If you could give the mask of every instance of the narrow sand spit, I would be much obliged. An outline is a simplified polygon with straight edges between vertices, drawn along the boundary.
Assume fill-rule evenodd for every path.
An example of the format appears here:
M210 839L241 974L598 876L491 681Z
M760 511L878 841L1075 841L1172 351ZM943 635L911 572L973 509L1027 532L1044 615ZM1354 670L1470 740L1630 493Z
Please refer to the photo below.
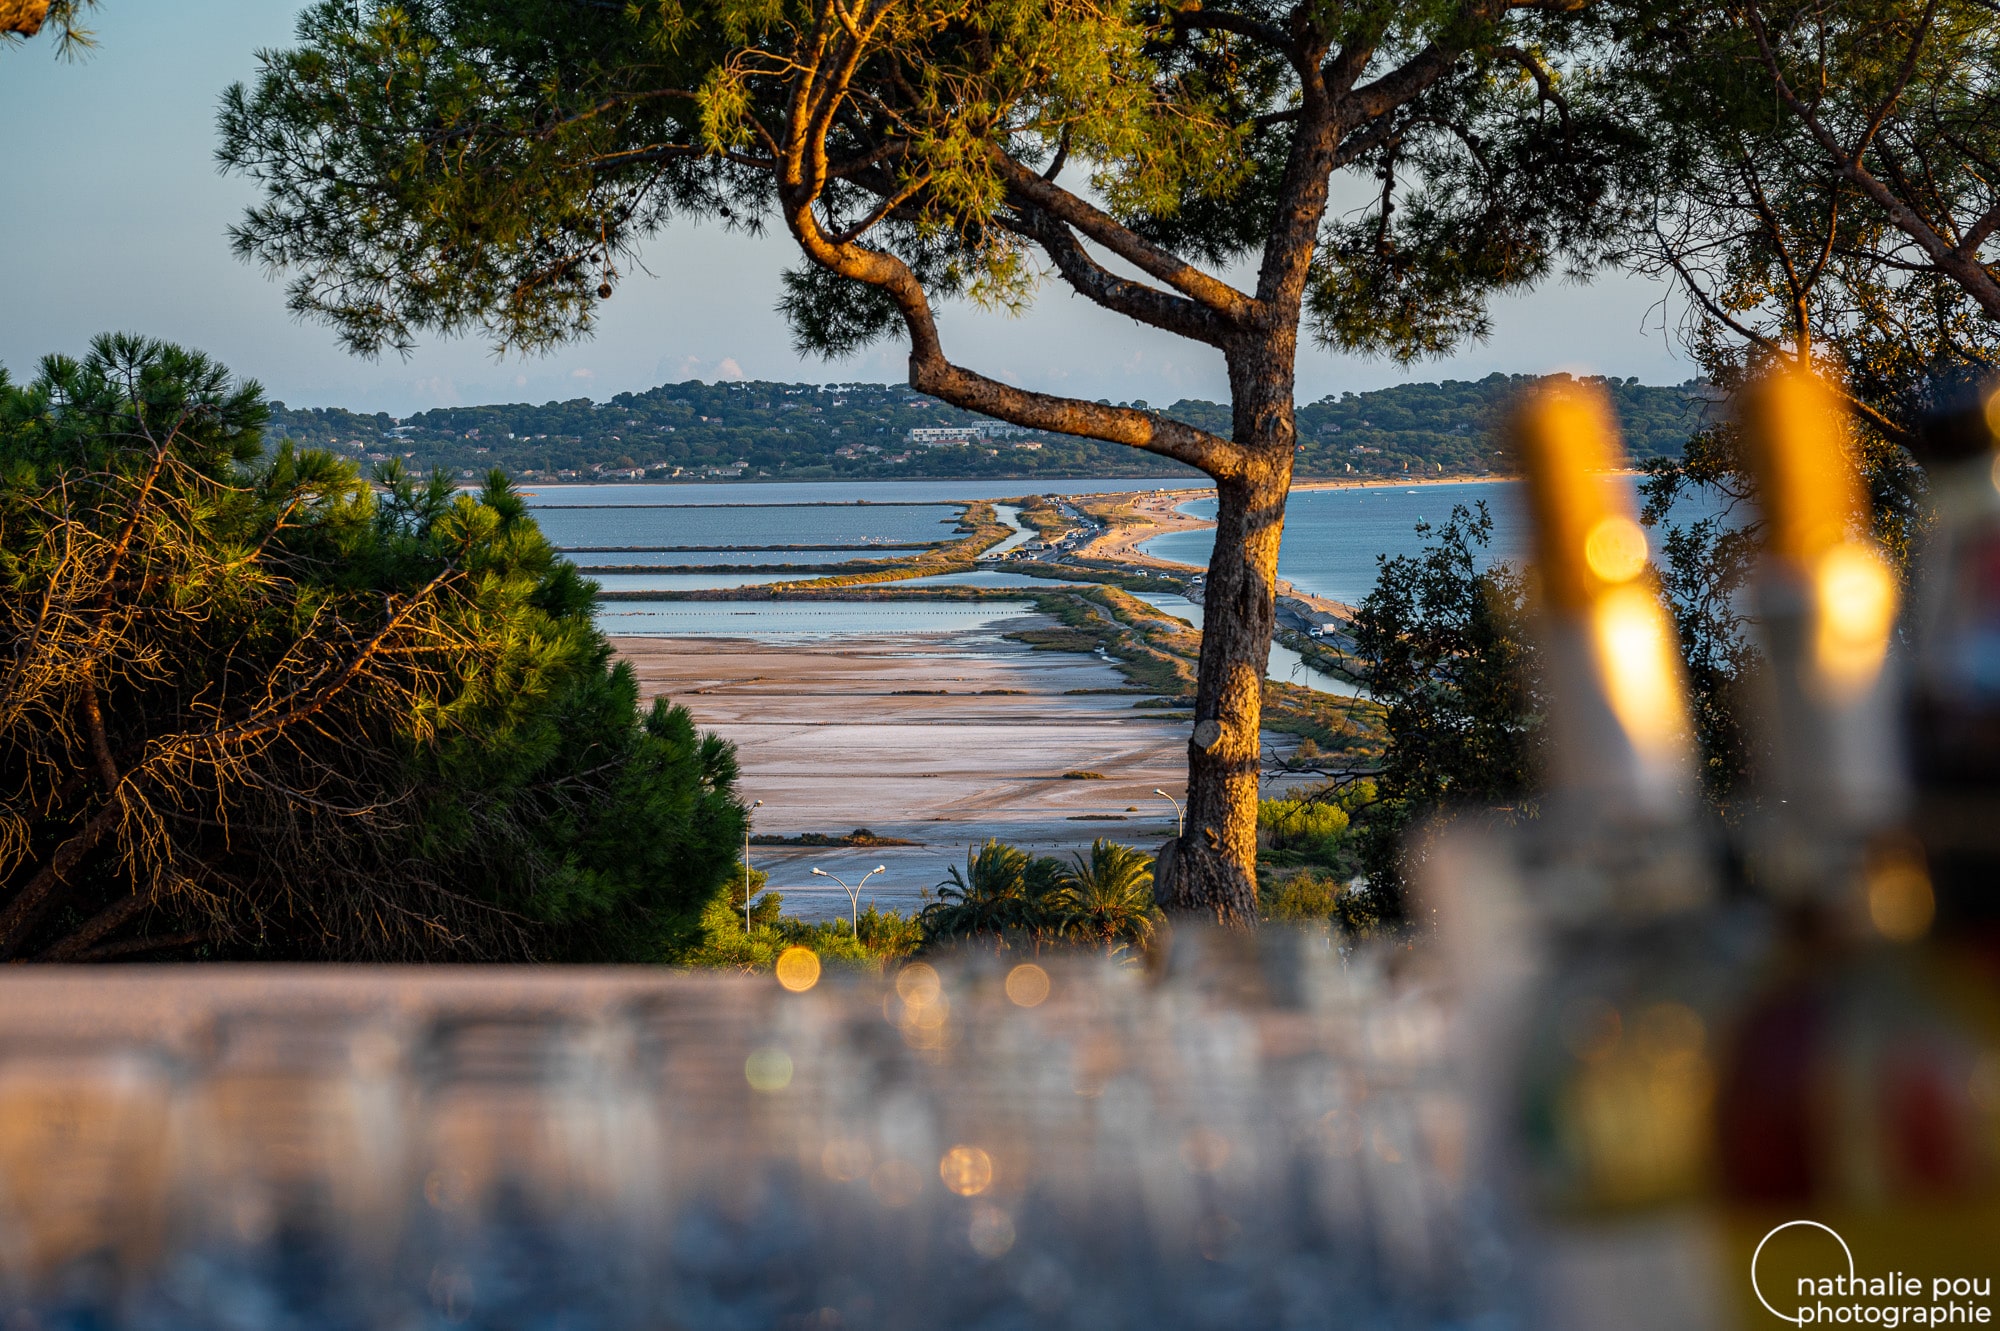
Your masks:
M1041 853L1070 854L1102 835L1152 851L1173 832L1174 812L1154 787L1182 797L1188 722L1163 719L1136 694L1070 692L1125 688L1114 668L1093 656L1032 650L988 632L839 638L788 644L718 638L613 638L620 655L634 665L646 696L664 695L691 708L699 725L737 743L743 797L765 801L754 822L759 834L846 833L856 828L924 844L913 847L851 848L752 847L752 860L786 896L786 913L821 919L848 913L847 897L809 874L815 865L853 881L877 864L887 865L862 898L907 910L976 844L994 836ZM1098 772L1103 779L1064 779L1068 771ZM1022 627L1047 621L1023 616Z
M1170 532L1213 528L1214 522L1182 513L1179 506L1213 493L1212 489L1185 489L1145 495L1134 500L1127 508L1128 520L1110 529L1079 552L1082 557L1122 562L1141 569L1155 569L1180 573L1202 572L1198 567L1155 557L1140 550L1142 544ZM1123 496L1103 495L1089 498L1111 500Z
M1214 522L1179 512L1181 505L1215 494L1212 486L1196 486L1129 496L1123 492L1072 496L1076 499L1115 501L1130 498L1129 514L1140 521L1112 528L1079 553L1086 557L1124 562L1138 567L1180 572L1199 572L1195 566L1157 558L1140 551L1139 546L1169 532L1213 528ZM1299 480L1292 485L1293 492L1337 489L1408 488L1431 486L1506 482L1511 477L1486 475L1473 477L1455 475L1426 477Z
M1213 490L1182 490L1144 496L1129 505L1129 520L1103 534L1079 552L1083 557L1123 563L1136 569L1181 573L1206 572L1197 566L1163 559L1143 551L1140 547L1158 537L1177 531L1213 529L1215 522L1180 512L1180 506L1213 494ZM1278 581L1278 594L1297 600L1324 614L1349 618L1353 608L1343 603L1307 593L1284 578ZM1326 483L1300 485L1296 488L1340 488ZM1091 498L1116 498L1108 495Z

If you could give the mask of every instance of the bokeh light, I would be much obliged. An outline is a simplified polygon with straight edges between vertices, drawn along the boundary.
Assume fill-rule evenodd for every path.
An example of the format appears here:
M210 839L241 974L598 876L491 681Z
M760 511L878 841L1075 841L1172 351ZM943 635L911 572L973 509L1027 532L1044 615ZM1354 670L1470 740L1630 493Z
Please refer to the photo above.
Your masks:
M1596 607L1593 624L1598 660L1609 703L1622 729L1639 751L1662 755L1677 749L1686 732L1685 706L1679 680L1679 659L1669 622L1651 587L1629 583L1606 592Z
M941 1180L949 1191L961 1196L975 1196L987 1190L993 1182L994 1168L990 1155L981 1147L966 1145L955 1145L940 1160L939 1171Z
M1867 903L1870 920L1877 932L1890 942L1907 943L1922 938L1929 930L1935 914L1934 892L1929 877L1922 864L1913 858L1899 856L1874 866L1867 881Z
M821 964L817 956L811 949L801 946L794 946L784 949L775 962L775 974L781 986L794 993L804 992L814 987L820 978Z
M1017 1006L1029 1008L1036 1007L1047 999L1051 986L1049 975L1043 968L1033 963L1022 963L1012 968L1005 981L1004 987L1008 999Z
M968 1239L974 1250L987 1259L999 1259L1014 1247L1017 1235L1012 1217L1004 1208L988 1203L982 1203L974 1208L969 1224Z
M923 1178L921 1172L910 1162L897 1158L891 1158L878 1165L870 1175L869 1188L880 1203L892 1209L908 1206L922 1194Z
M1814 571L1814 591L1817 613L1815 661L1821 683L1836 699L1851 697L1874 684L1886 659L1899 599L1894 578L1879 555L1867 546L1851 542L1834 546L1822 555Z
M1591 571L1606 583L1617 584L1631 581L1644 571L1649 553L1646 535L1638 523L1623 515L1612 515L1601 520L1591 528L1585 543L1585 560Z

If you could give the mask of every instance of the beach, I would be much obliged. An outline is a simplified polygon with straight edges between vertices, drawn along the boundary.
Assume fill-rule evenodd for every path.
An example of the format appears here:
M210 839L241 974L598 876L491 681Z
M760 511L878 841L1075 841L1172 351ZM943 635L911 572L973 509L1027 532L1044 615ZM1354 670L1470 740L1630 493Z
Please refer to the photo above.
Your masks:
M1131 496L1121 495L1079 496L1079 503L1108 526L1105 531L1078 552L1080 557L1125 565L1136 571L1147 571L1193 577L1206 572L1203 565L1165 557L1143 548L1162 537L1211 530L1215 522L1181 511L1186 505L1214 497L1214 487L1190 487ZM1338 491L1424 492L1440 487L1498 483L1511 479L1503 476L1461 477L1454 476L1391 480L1307 480L1293 485L1292 494ZM1277 583L1278 595L1317 615L1345 619L1352 615L1351 603L1305 590L1282 576ZM1288 514L1289 530L1294 515Z

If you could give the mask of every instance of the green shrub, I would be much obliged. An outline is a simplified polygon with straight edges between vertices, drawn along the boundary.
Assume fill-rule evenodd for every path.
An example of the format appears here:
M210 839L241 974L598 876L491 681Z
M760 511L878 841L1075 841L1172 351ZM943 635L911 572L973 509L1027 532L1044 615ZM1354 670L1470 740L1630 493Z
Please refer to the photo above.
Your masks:
M1333 925L1354 936L1367 936L1380 924L1380 908L1365 886L1341 881L1331 875L1305 870L1270 884L1259 894L1262 920L1276 924Z
M1349 816L1346 810L1331 802L1290 799L1259 800L1258 813L1259 832L1273 849L1297 849L1320 850L1344 837L1349 825Z
M768 892L753 902L749 932L744 929L742 877L740 867L731 890L717 895L701 917L701 942L683 960L695 966L750 971L769 971L785 947L808 946L827 964L869 968L913 952L921 941L922 933L915 919L892 910L883 911L872 905L859 915L859 937L846 919L812 923L780 915L780 895ZM753 869L751 875L753 891L761 887L765 875Z
M1309 873L1299 873L1280 882L1262 899L1263 913L1266 920L1273 922L1301 922L1330 920L1334 915L1340 888L1329 879Z

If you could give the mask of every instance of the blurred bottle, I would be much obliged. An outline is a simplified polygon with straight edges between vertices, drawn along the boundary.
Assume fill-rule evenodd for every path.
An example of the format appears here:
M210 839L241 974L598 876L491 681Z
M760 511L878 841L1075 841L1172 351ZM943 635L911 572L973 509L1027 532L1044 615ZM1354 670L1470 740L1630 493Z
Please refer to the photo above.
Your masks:
M381 1024L336 1014L235 1015L217 1022L177 1117L168 1255L144 1302L140 1324L277 1330L359 1328L381 1321L399 1217L405 1107L400 1042Z
M1907 813L1907 783L1896 738L1890 647L1901 601L1897 576L1871 534L1866 498L1841 405L1830 389L1809 371L1778 369L1743 393L1739 424L1764 526L1752 591L1764 668L1759 674L1759 738L1767 750L1753 777L1760 808L1750 822L1748 859L1757 890L1790 911L1816 916L1806 927L1852 934L1861 923L1861 891L1868 857L1893 852L1883 839L1901 825Z
M2000 1011L1990 970L1964 943L1994 880L2000 759L1978 725L2000 715L2000 584L1983 581L1981 562L2000 555L2000 513L1990 460L1942 472L1935 492L1940 521L1918 581L1926 599L1912 672L1917 840L1901 826L1909 807L1901 746L1894 740L1892 635L1898 603L1896 579L1872 541L1843 415L1829 391L1807 374L1775 373L1749 393L1743 423L1768 534L1758 581L1767 669L1759 814L1749 856L1756 884L1781 906L1789 927L1729 1045L1718 1102L1719 1179L1731 1231L1726 1260L1740 1326L1768 1326L1772 1307L1795 1307L1798 1279L1845 1274L1848 1260L1817 1224L1837 1232L1860 1272L1952 1277L1985 1274L1992 1233L2000 1232ZM1995 676L1982 697L1981 656Z
M159 1250L173 1081L170 1066L160 1055L109 1040L40 1041L17 1034L0 1047L0 1325L48 1331L78 1331L117 1324L137 1283Z
M1712 1174L1715 1035L1735 999L1745 960L1761 946L1756 926L1718 904L1713 847L1699 812L1691 728L1676 638L1648 558L1608 402L1598 390L1574 384L1534 392L1516 415L1512 432L1526 483L1551 739L1544 816L1523 830L1515 850L1520 888L1541 928L1537 973L1513 1047L1523 1054L1510 1076L1516 1159L1535 1226L1530 1252L1543 1327L1689 1328L1716 1324L1723 1298L1713 1279L1716 1226L1700 1205Z
M1917 648L1910 712L1911 753L1918 794L1915 822L1937 890L1941 927L1953 932L1991 934L2000 926L2000 456L1993 447L2000 434L2000 387L1989 383L1949 389L1926 434L1937 461L1931 469L1936 524L1925 549L1915 621Z

